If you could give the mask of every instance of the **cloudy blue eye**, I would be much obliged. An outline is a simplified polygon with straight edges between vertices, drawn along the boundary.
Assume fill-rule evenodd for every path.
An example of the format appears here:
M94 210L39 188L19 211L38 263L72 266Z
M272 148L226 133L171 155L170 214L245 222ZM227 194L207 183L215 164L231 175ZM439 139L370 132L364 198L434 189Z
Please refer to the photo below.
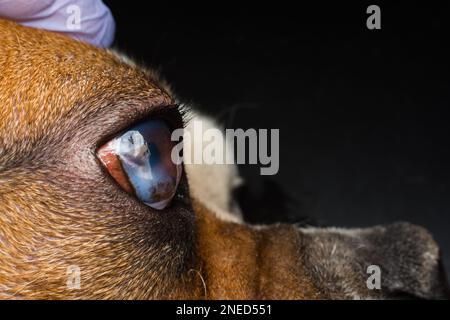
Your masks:
M97 150L97 155L110 174L124 190L135 195L140 200L147 205L153 208L161 210L165 208L170 202L176 192L181 175L182 168L180 164L175 164L171 158L171 152L174 144L171 140L171 132L163 120L149 120L133 127L122 134L111 140Z

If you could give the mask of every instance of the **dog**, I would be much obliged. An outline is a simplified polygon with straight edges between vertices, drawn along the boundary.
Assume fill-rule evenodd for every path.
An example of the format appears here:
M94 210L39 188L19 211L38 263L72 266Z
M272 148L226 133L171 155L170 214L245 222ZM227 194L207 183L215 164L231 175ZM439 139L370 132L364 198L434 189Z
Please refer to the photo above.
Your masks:
M441 263L439 249L432 237L424 228L406 223L401 223L364 229L308 228L285 224L252 226L244 222L238 208L233 204L232 189L240 182L235 167L185 165L175 168L166 163L161 164L160 173L172 175L167 188L175 187L173 194L161 191L155 186L155 193L147 195L130 186L132 179L123 179L123 169L116 166L111 144L121 132L128 131L129 143L136 143L136 124L157 119L148 129L170 128L158 135L164 139L169 131L185 126L189 131L189 122L183 124L178 101L165 81L156 74L111 51L99 49L56 33L24 27L10 21L0 20L0 299L380 299L403 298L444 299L449 297L448 285ZM165 140L156 151L165 160L168 148ZM70 285L71 271L75 270L76 285ZM379 272L379 285L372 281L377 267ZM152 156L156 150L141 149ZM205 119L212 127L215 122Z

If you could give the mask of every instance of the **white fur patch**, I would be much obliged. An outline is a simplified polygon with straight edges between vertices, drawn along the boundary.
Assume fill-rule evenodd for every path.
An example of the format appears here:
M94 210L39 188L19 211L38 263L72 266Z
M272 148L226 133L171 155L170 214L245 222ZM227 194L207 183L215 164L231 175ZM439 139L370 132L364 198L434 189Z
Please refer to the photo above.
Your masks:
M191 196L202 202L206 207L216 214L217 217L227 221L242 222L242 215L239 208L235 202L232 193L234 189L242 183L242 180L238 173L237 165L233 164L185 164L185 168L189 183ZM186 133L189 133L191 137L195 137L192 131L193 127L192 125L193 121L201 121L205 130L212 128L217 128L224 131L214 120L208 117L200 115L194 112L192 117L185 127ZM224 148L227 154L233 154L234 151L224 136ZM191 150L194 150L193 145L197 142L191 138Z

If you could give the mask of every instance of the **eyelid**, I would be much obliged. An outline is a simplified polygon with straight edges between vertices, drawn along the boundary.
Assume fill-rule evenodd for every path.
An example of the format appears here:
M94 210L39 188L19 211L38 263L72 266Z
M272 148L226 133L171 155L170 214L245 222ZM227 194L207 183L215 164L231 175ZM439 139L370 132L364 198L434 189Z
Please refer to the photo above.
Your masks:
M109 141L123 133L129 128L136 124L145 120L159 118L167 123L171 131L179 128L183 128L184 126L183 118L180 112L180 106L177 104L172 104L168 105L156 105L143 112L138 113L134 112L122 116L121 120L114 121L115 125L110 128L99 128L102 132L101 136L97 140L95 144L95 150Z

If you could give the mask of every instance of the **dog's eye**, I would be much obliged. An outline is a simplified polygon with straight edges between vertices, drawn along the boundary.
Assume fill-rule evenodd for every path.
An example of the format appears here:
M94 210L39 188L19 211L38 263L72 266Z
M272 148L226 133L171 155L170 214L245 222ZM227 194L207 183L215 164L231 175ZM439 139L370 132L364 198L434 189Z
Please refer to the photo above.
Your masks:
M181 175L182 167L172 161L171 152L174 144L171 140L171 133L167 125L162 120L150 120L134 126L127 131L106 143L98 149L97 154L103 164L110 174L124 190L134 195L147 205L156 209L164 209L169 203L176 192Z

